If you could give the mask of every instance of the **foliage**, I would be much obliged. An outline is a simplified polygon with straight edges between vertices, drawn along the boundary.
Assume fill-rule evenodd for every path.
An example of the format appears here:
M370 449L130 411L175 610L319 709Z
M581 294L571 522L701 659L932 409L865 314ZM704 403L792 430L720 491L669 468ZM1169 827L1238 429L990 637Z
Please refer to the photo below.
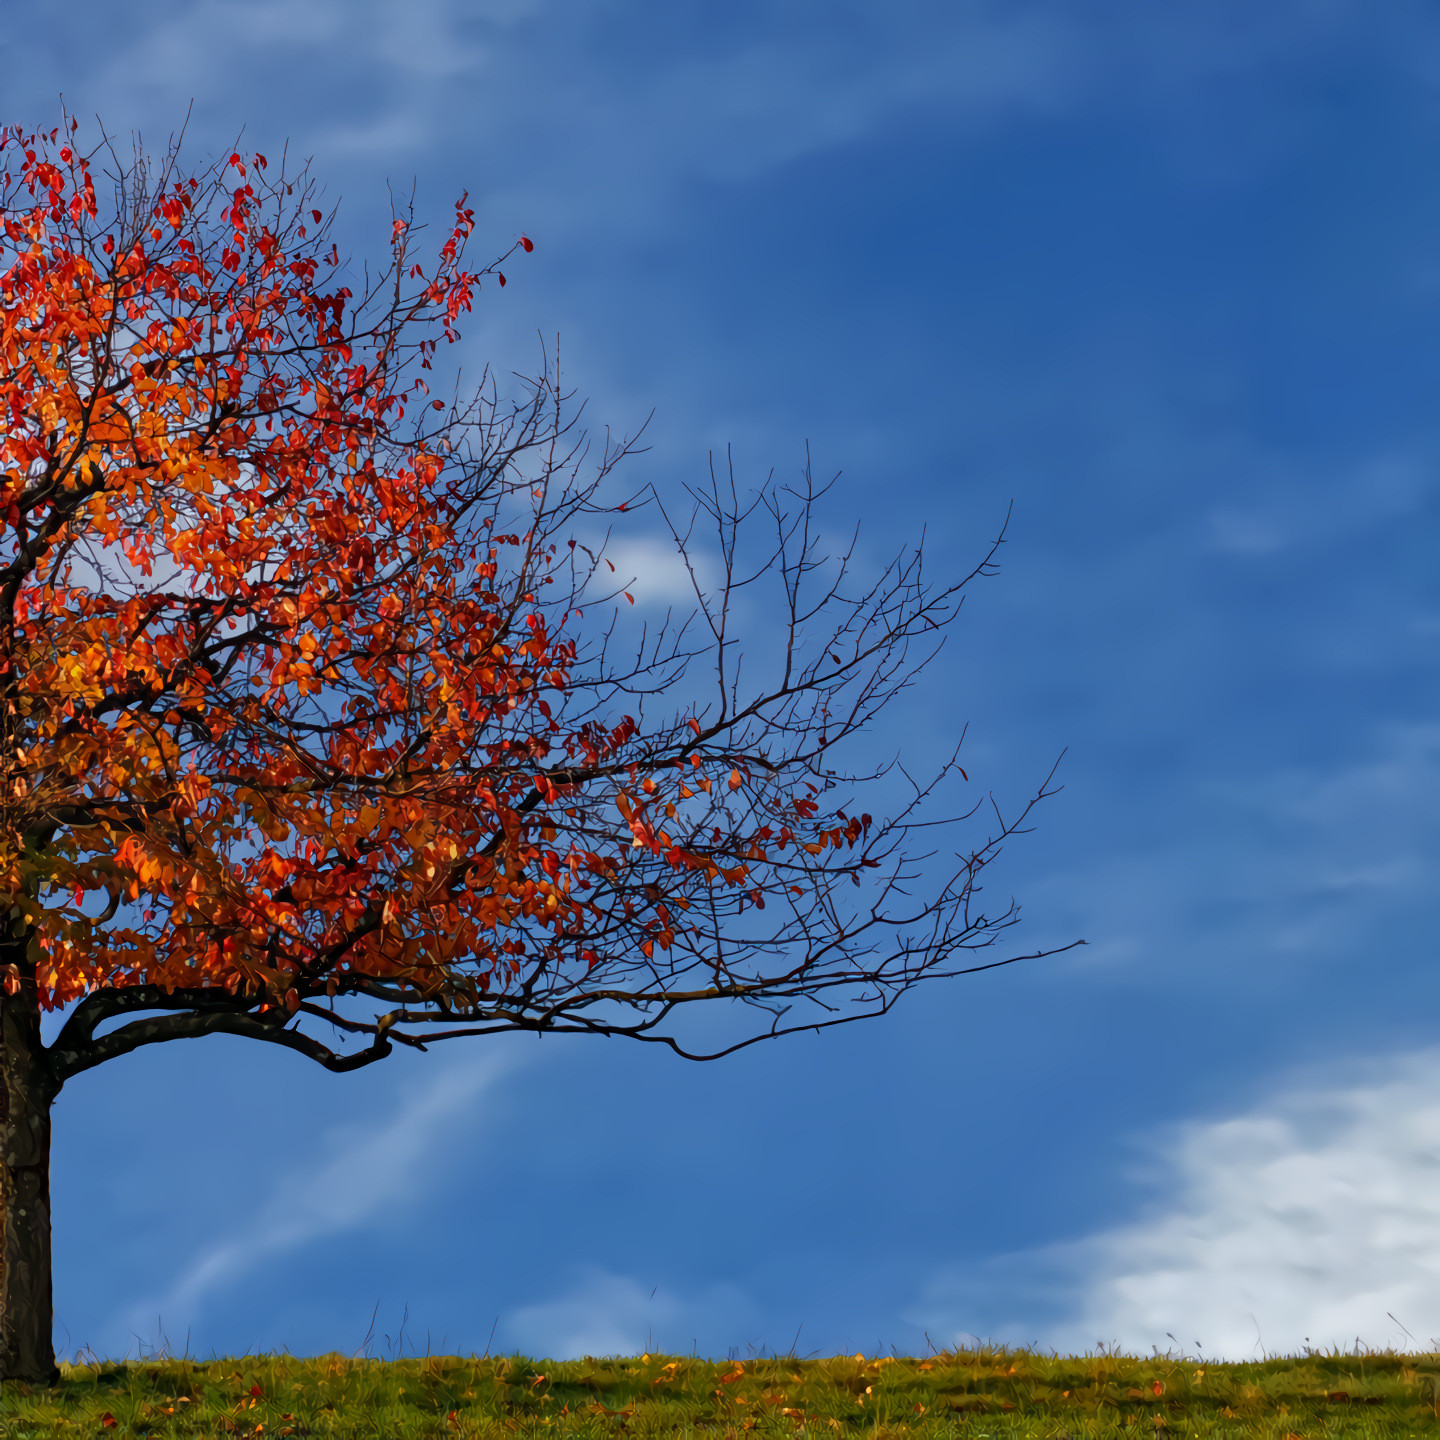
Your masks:
M53 1084L145 1043L219 1032L271 1041L342 1070L436 1039L520 1029L627 1035L674 1045L673 1016L696 1001L729 1000L759 1008L748 1032L713 1049L882 1012L916 981L961 972L1015 920L1015 906L980 907L978 877L1029 812L1023 806L936 874L925 868L947 816L926 809L934 784L915 783L890 820L873 820L855 797L868 777L837 769L836 749L906 687L957 610L967 576L932 584L916 549L860 581L852 556L820 551L816 487L702 488L670 539L696 575L696 520L713 531L720 580L697 588L693 620L649 628L621 655L608 613L631 596L597 587L608 563L584 537L635 512L605 487L630 441L590 450L549 367L514 399L485 379L473 394L431 398L438 352L501 263L465 268L474 215L461 197L442 244L427 258L413 214L394 217L385 265L363 275L341 258L309 174L241 152L187 175L174 147L158 160L78 147L70 126L42 136L2 132L0 380L0 876L13 932L4 990L50 1010L79 1001L46 1060ZM754 594L773 671L742 657L733 605ZM312 1033L326 1023L361 1048L333 1049ZM770 547L751 564L744 539L758 526Z
M1144 1360L1107 1352L1071 1358L982 1348L944 1352L928 1357L753 1358L719 1363L694 1358L651 1356L561 1362L439 1356L386 1362L331 1355L309 1359L262 1357L201 1363L185 1360L67 1366L55 1391L8 1386L0 1437L70 1434L285 1436L583 1436L601 1440L702 1432L720 1437L888 1436L1034 1440L1059 1436L1262 1436L1269 1440L1330 1436L1379 1437L1440 1430L1440 1355L1318 1353L1240 1365L1162 1356Z

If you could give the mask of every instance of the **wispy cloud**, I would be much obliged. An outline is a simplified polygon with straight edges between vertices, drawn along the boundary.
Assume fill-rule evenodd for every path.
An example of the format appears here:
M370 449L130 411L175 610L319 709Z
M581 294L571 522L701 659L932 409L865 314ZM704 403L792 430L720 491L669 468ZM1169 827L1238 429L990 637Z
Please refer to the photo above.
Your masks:
M1033 902L1093 942L1067 962L1076 967L1149 967L1168 981L1188 972L1213 985L1241 966L1255 983L1279 987L1294 977L1288 961L1308 967L1351 958L1376 945L1399 916L1432 913L1440 883L1440 725L1396 724L1376 729L1370 753L1330 766L1292 767L1266 774L1194 780L1182 804L1188 823L1135 849L1111 848L1093 864L1081 863L1039 883Z
M376 1125L332 1131L317 1147L325 1157L312 1166L283 1175L253 1217L231 1233L218 1235L192 1255L162 1291L135 1303L103 1330L105 1340L131 1335L160 1315L171 1334L183 1330L227 1289L263 1264L313 1243L365 1228L419 1198L433 1181L445 1134L460 1121L472 1123L482 1101L491 1100L505 1078L523 1063L513 1054L500 1053L453 1065L406 1095L391 1115Z
M1080 11L1048 0L997 6L987 0L836 0L819 23L801 6L773 5L759 24L737 24L720 14L679 27L656 25L645 3L558 5L551 0L205 0L181 10L155 3L126 7L124 26L78 23L73 33L90 37L90 48L53 51L43 34L11 37L26 48L25 80L48 102L52 79L117 125L171 128L194 97L196 130L223 144L242 120L271 144L285 134L324 161L363 159L421 167L428 151L462 133L481 161L486 201L507 211L515 205L552 236L606 226L633 234L670 208L675 187L693 179L742 180L900 124L922 132L937 122L987 125L1010 117L1057 113L1129 92L1167 104L1196 83L1263 65L1343 36L1362 11L1350 3L1280 0L1268 7L1221 5L1188 14L1112 0Z
M1433 501L1435 467L1430 457L1420 452L1375 456L1359 466L1324 475L1294 464L1283 466L1237 455L1231 461L1245 476L1252 497L1248 505L1229 503L1210 512L1208 548L1239 557L1263 557L1293 546L1341 548L1352 544L1356 537L1420 513Z
M685 43L667 50L664 29L644 24L644 5L558 7L550 0L260 0L206 0L177 15L169 6L140 7L116 43L63 57L64 80L115 126L171 129L194 98L193 130L219 145L241 121L270 145L284 134L323 162L365 159L418 166L437 143L464 132L484 161L487 199L505 209L504 193L523 198L532 224L590 227L601 214L625 227L652 222L676 182L690 178L741 179L865 135L918 106L980 114L1060 104L1079 55L1072 33L1043 5L1005 14L974 4L944 15L928 4L843 7L820 29L780 9L761 27L687 29ZM262 114L251 104L258 83L267 94ZM625 42L638 26L647 43Z
M1230 1359L1354 1344L1434 1349L1440 1341L1440 1156L1440 1049L1352 1066L1348 1082L1297 1084L1243 1115L1182 1126L1153 1148L1165 1195L1141 1220L1075 1242L1048 1246L938 1276L906 1318L956 1340L975 1333L1074 1353L1105 1343L1140 1353L1177 1348Z

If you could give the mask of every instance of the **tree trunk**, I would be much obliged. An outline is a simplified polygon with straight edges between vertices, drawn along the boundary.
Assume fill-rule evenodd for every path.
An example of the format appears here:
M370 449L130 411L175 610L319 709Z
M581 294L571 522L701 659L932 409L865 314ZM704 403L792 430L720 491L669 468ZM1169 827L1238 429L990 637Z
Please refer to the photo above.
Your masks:
M12 941L0 948L0 1378L50 1386L60 1379L54 1355L49 1176L52 1103L57 1092L40 1036L40 1015L33 962L27 960L23 946Z

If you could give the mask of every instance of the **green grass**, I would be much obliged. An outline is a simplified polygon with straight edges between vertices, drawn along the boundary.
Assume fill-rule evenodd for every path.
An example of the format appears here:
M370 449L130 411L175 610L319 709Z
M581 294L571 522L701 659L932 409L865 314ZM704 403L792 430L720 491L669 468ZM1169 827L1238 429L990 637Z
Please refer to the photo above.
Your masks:
M1235 1365L1103 1353L1072 1358L983 1348L916 1358L763 1358L721 1363L660 1355L556 1362L507 1357L380 1360L275 1356L201 1362L182 1360L64 1366L62 1384L50 1391L8 1382L0 1400L0 1436L228 1436L243 1440L286 1436L361 1437L580 1437L609 1440L696 1434L720 1440L798 1440L892 1440L1084 1440L1105 1436L1169 1440L1191 1437L1261 1437L1265 1440L1377 1439L1440 1431L1440 1357L1379 1352L1318 1354Z

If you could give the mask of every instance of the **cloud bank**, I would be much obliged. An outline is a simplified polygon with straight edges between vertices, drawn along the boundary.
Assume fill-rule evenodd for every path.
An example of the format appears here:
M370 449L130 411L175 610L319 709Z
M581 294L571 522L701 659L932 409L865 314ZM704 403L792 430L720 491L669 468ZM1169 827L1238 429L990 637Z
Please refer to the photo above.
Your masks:
M1294 1087L1241 1116L1186 1125L1154 1150L1167 1197L1137 1221L1077 1241L1036 1249L937 1277L907 1318L956 1344L975 1334L1072 1353L1107 1344L1138 1353L1171 1349L1234 1360L1314 1348L1369 1346L1432 1350L1440 1347L1440 1048L1368 1064L1349 1084Z

